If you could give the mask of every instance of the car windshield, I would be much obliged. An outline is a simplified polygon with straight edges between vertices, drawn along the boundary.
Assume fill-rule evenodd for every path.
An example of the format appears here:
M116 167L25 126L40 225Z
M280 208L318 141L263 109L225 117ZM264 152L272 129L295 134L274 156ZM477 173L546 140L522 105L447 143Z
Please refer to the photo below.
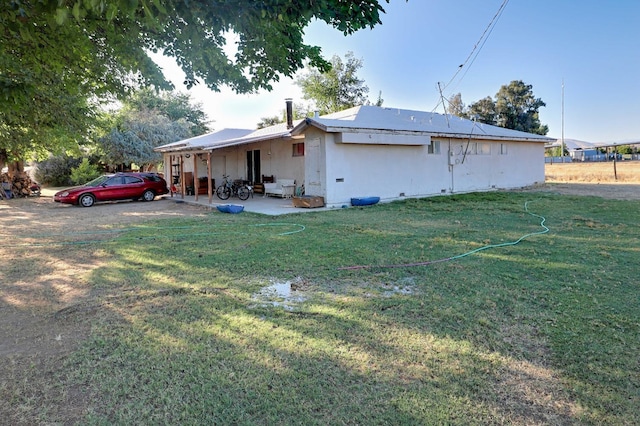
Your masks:
M84 186L91 187L96 187L101 185L107 181L111 176L105 175L103 175L91 181L84 184Z

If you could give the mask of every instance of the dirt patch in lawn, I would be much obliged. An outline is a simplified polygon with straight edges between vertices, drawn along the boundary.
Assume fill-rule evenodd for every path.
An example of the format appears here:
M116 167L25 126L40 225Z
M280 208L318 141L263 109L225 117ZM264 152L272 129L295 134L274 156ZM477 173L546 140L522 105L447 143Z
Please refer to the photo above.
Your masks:
M624 183L578 183L556 182L545 183L545 184L525 189L524 191L537 191L550 192L563 195L594 196L610 199L627 200L640 200L640 184Z
M0 420L5 424L19 425L48 424L72 424L82 418L88 397L85 390L62 388L57 380L66 357L89 335L92 316L100 314L97 310L82 310L66 316L69 306L91 306L93 300L105 296L95 294L87 280L88 273L101 266L99 247L92 245L63 246L52 244L38 245L41 241L49 242L64 238L65 234L99 231L155 219L205 216L210 210L162 199L151 202L123 202L102 204L88 209L55 203L48 197L0 201L0 222L2 270L0 274ZM87 234L86 238L94 238L95 234Z
M70 231L77 233L125 226L146 221L164 218L203 217L209 213L208 209L167 200L158 200L149 203L137 202L126 202L102 204L88 209L54 203L50 197L35 198L0 201L0 222L2 270L0 274L0 419L7 424L19 425L46 424L74 424L83 418L90 397L85 389L70 389L60 385L59 379L65 359L90 334L90 322L97 315L102 315L99 302L109 295L97 294L87 279L90 272L101 266L100 246L91 245L82 246L36 245L44 234L49 240ZM601 196L607 198L640 200L640 184L627 184L549 183L529 190L554 192L561 194ZM97 307L95 309L74 309L77 306ZM69 309L74 308L73 315L68 315ZM510 375L508 380L518 380Z

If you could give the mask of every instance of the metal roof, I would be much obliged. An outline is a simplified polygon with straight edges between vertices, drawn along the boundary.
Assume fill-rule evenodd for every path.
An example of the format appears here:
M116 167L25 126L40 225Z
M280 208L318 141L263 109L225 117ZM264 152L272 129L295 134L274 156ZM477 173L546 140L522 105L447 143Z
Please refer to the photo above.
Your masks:
M291 138L291 129L287 129L287 123L280 123L275 125L256 130L240 129L224 129L219 131L172 143L155 148L155 151L162 152L187 151L199 150L204 151L268 140L286 138ZM292 124L298 124L303 120L296 120Z
M428 112L372 106L359 106L339 112L318 117L308 118L292 130L293 135L301 134L307 126L313 126L328 132L340 132L357 131L418 133L438 137L458 137L478 139L493 139L542 142L550 142L554 140L545 136L488 125L459 117Z
M248 129L240 129L228 128L186 139L157 147L153 150L160 152L183 151L202 150L221 142L231 139L236 139L251 133L255 131Z
M225 129L158 147L154 150L161 152L188 151L204 151L275 139L280 139L301 136L307 127L313 126L328 132L352 132L365 131L379 133L391 133L422 134L434 137L447 137L545 142L550 144L554 139L539 135L483 124L459 117L426 112L373 106L360 106L322 116L293 121L293 129L288 128L285 122L257 130L239 129Z
M292 138L291 131L287 126L287 123L280 123L275 125L256 130L240 137L219 142L206 148L211 150L225 147L234 146L257 142L275 139L288 138ZM293 122L294 126L303 120L297 120Z

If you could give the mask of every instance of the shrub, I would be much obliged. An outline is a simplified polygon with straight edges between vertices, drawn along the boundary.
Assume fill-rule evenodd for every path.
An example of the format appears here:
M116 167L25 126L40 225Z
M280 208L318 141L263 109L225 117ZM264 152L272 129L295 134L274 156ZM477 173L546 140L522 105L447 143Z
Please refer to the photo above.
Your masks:
M71 170L79 165L81 161L79 158L72 158L65 155L60 156L50 156L47 160L37 163L35 172L34 173L35 180L41 184L55 186L67 186L71 184Z
M96 178L101 174L96 165L90 163L88 158L84 158L80 164L75 168L71 169L71 180L73 184L78 185L86 183Z

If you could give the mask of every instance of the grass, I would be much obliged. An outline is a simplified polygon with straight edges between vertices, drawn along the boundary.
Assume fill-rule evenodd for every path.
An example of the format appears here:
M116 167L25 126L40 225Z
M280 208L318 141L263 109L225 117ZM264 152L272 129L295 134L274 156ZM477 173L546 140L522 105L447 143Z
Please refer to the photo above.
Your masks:
M367 207L307 213L274 218L254 214L226 215L213 213L205 219L149 223L90 246L105 264L86 277L99 298L90 339L67 362L60 386L86 389L91 398L83 424L634 424L640 416L640 281L637 274L640 255L640 229L637 224L640 202L540 194L490 193L404 201ZM417 267L380 267L447 258L490 244L501 244L540 230L540 220L523 212L526 200L531 211L546 217L549 233L528 238L518 245L482 251L458 260ZM261 302L254 296L267 285L292 282L305 300L283 307ZM351 266L368 266L363 269L339 269ZM65 314L81 315L82 308Z
M640 168L637 161L617 161L615 164L615 170L613 161L605 162L585 162L545 164L545 168L546 182L569 182L576 183L587 182L591 183L595 182L606 183L612 182L627 183L635 183L640 182Z

